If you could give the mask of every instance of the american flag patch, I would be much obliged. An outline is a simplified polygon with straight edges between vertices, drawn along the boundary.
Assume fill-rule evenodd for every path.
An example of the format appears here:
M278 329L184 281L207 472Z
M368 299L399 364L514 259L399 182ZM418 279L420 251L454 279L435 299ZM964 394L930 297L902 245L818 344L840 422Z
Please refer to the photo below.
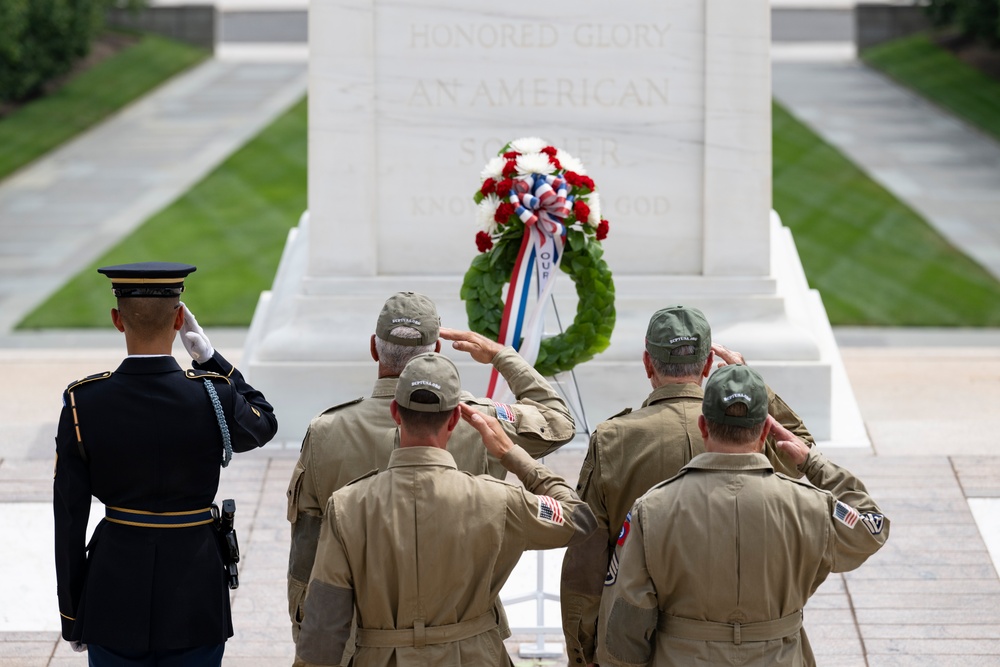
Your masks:
M538 514L538 519L560 525L564 524L564 519L560 502L548 496L538 496L539 505Z
M847 526L853 529L860 517L859 511L840 501L837 501L833 512L833 517Z
M512 406L500 403L494 403L497 419L509 422L515 422L515 414Z

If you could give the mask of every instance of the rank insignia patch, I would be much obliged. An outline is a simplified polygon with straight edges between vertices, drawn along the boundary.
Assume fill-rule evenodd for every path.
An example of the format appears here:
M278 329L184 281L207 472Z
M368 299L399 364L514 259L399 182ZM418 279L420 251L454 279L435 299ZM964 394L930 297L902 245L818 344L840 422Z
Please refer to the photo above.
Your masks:
M563 525L564 519L561 504L559 501L547 496L538 496L539 505L538 514L538 519L559 525Z
M884 525L884 515L876 513L869 513L860 514L861 521L871 534L876 535L880 534L882 532Z
M840 501L837 501L833 513L833 517L848 527L853 529L861 516L856 509Z
M511 423L515 422L515 414L513 409L510 405L499 403L494 403L497 419L503 421L511 422Z
M619 568L619 563L617 551L613 555L611 559L604 583L605 586L610 586L616 583Z

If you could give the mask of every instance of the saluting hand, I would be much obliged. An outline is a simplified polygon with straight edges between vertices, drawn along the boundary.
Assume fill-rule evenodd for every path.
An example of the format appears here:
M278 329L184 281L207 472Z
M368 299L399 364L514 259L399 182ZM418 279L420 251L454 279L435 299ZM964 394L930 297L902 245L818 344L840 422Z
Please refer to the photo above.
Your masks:
M214 348L193 314L181 301L180 305L184 308L184 321L180 330L182 343L194 361L206 361L214 355Z
M786 455L797 467L802 465L806 461L809 452L810 446L786 428L772 416L769 414L767 420L769 425L770 433L775 439L777 449Z
M721 360L717 365L718 369L728 365L746 365L743 355L720 344L713 344L711 349L715 356Z
M452 346L456 350L468 352L476 362L490 364L498 353L504 349L502 345L476 332L445 328L441 328L439 334L442 339L453 341Z
M472 408L468 404L460 403L461 417L478 431L488 452L499 460L514 446L496 418L482 413Z

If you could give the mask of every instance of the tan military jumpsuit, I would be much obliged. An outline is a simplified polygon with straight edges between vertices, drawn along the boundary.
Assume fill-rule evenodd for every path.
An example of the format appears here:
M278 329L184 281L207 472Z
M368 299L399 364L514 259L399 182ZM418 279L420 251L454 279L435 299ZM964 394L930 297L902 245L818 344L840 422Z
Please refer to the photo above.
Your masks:
M598 521L598 527L588 540L567 550L563 563L560 594L563 628L570 665L584 665L594 662L595 638L602 590L622 524L634 501L654 485L672 477L696 455L704 451L704 442L697 425L704 393L700 384L666 384L654 390L639 410L623 412L599 424L592 435L577 487L579 496L590 505ZM770 414L792 432L812 445L813 440L800 419L778 396L768 389ZM792 464L777 460L772 441L769 437L767 446L768 456L779 465L779 469L798 476Z
M424 667L510 665L494 613L494 602L524 550L556 548L581 539L594 528L594 518L588 506L578 499L566 482L516 446L501 460L505 467L516 474L525 487L458 471L448 451L423 446L393 450L387 471L352 483L332 496L328 505L298 641L296 665L338 665L349 633L352 608L356 605L358 622L356 664L374 667L393 665L420 665Z
M703 453L695 458L674 478L659 485L637 501L630 514L619 554L618 579L606 587L602 603L598 660L601 665L740 665L746 667L815 665L802 625L802 607L830 573L856 569L886 542L890 523L858 479L813 449L802 468L812 485L776 473L762 454Z
M291 524L291 544L288 575L288 603L294 641L298 632L306 586L313 565L323 512L331 494L353 480L374 470L384 470L398 441L397 430L389 409L399 378L388 377L377 380L370 399L356 401L329 409L312 420L303 442L299 458L288 488L287 518ZM512 348L507 347L496 355L492 364L506 380L518 402L512 405L501 404L463 392L461 400L498 419L512 441L520 445L534 458L540 458L572 439L575 433L575 424L568 407L545 379ZM459 469L476 474L487 473L502 480L507 472L497 460L487 454L479 432L461 420L450 438L448 447Z

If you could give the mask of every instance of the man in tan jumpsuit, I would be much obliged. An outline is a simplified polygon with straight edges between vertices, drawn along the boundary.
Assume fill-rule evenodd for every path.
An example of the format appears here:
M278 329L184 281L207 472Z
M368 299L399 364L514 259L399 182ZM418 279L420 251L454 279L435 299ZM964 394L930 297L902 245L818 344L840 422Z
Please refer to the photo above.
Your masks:
M677 476L656 486L634 503L620 541L618 578L610 577L602 602L598 658L601 665L736 665L756 667L812 665L816 664L802 625L802 610L808 599L830 573L854 570L887 541L890 523L856 477L824 457L767 415L768 392L760 375L746 366L734 365L718 370L707 382L699 428L705 440L706 452L692 459ZM769 429L775 432L779 447L808 479L808 483L777 473L762 452Z
M561 583L561 604L563 629L570 666L593 664L600 598L606 574L614 567L615 544L626 515L636 498L658 483L673 476L690 460L705 449L696 423L701 413L702 381L710 373L716 354L723 364L743 363L742 355L712 343L710 326L700 309L675 305L655 312L647 328L643 364L653 390L638 411L626 410L599 424L593 433L576 488L578 495L592 507L599 526L587 541L567 550L564 558ZM776 394L768 390L770 414L810 444L813 440L799 418ZM774 454L773 443L768 442L768 455L781 470L793 471Z
M410 360L399 379L390 412L400 427L400 447L392 452L387 470L352 483L332 495L326 508L319 546L306 597L304 618L297 642L296 666L340 665L355 607L358 624L355 664L376 667L388 665L455 666L511 665L494 613L494 602L524 550L555 548L583 539L594 527L594 515L565 482L512 443L497 420L461 402L460 378L452 361L431 352ZM459 471L446 447L453 430L462 418L477 430L486 449L522 482L522 486Z
M453 341L453 348L468 353L479 363L492 363L507 381L518 402L512 405L501 404L463 392L461 401L499 420L505 432L534 458L541 458L574 437L575 425L569 409L547 381L514 351L475 333L440 328L436 307L428 297L411 292L399 292L388 299L382 308L370 344L372 357L378 364L378 377L371 397L328 409L312 421L302 444L299 460L289 485L287 518L291 523L291 544L288 575L288 603L294 641L302 619L302 604L309 575L313 565L323 512L330 495L351 481L373 470L384 470L399 438L389 408L399 375L406 363L418 354L440 350L439 336ZM449 447L459 469L476 474L487 473L502 480L508 471L482 447L480 435L464 421L457 426ZM509 634L498 604L503 632Z

